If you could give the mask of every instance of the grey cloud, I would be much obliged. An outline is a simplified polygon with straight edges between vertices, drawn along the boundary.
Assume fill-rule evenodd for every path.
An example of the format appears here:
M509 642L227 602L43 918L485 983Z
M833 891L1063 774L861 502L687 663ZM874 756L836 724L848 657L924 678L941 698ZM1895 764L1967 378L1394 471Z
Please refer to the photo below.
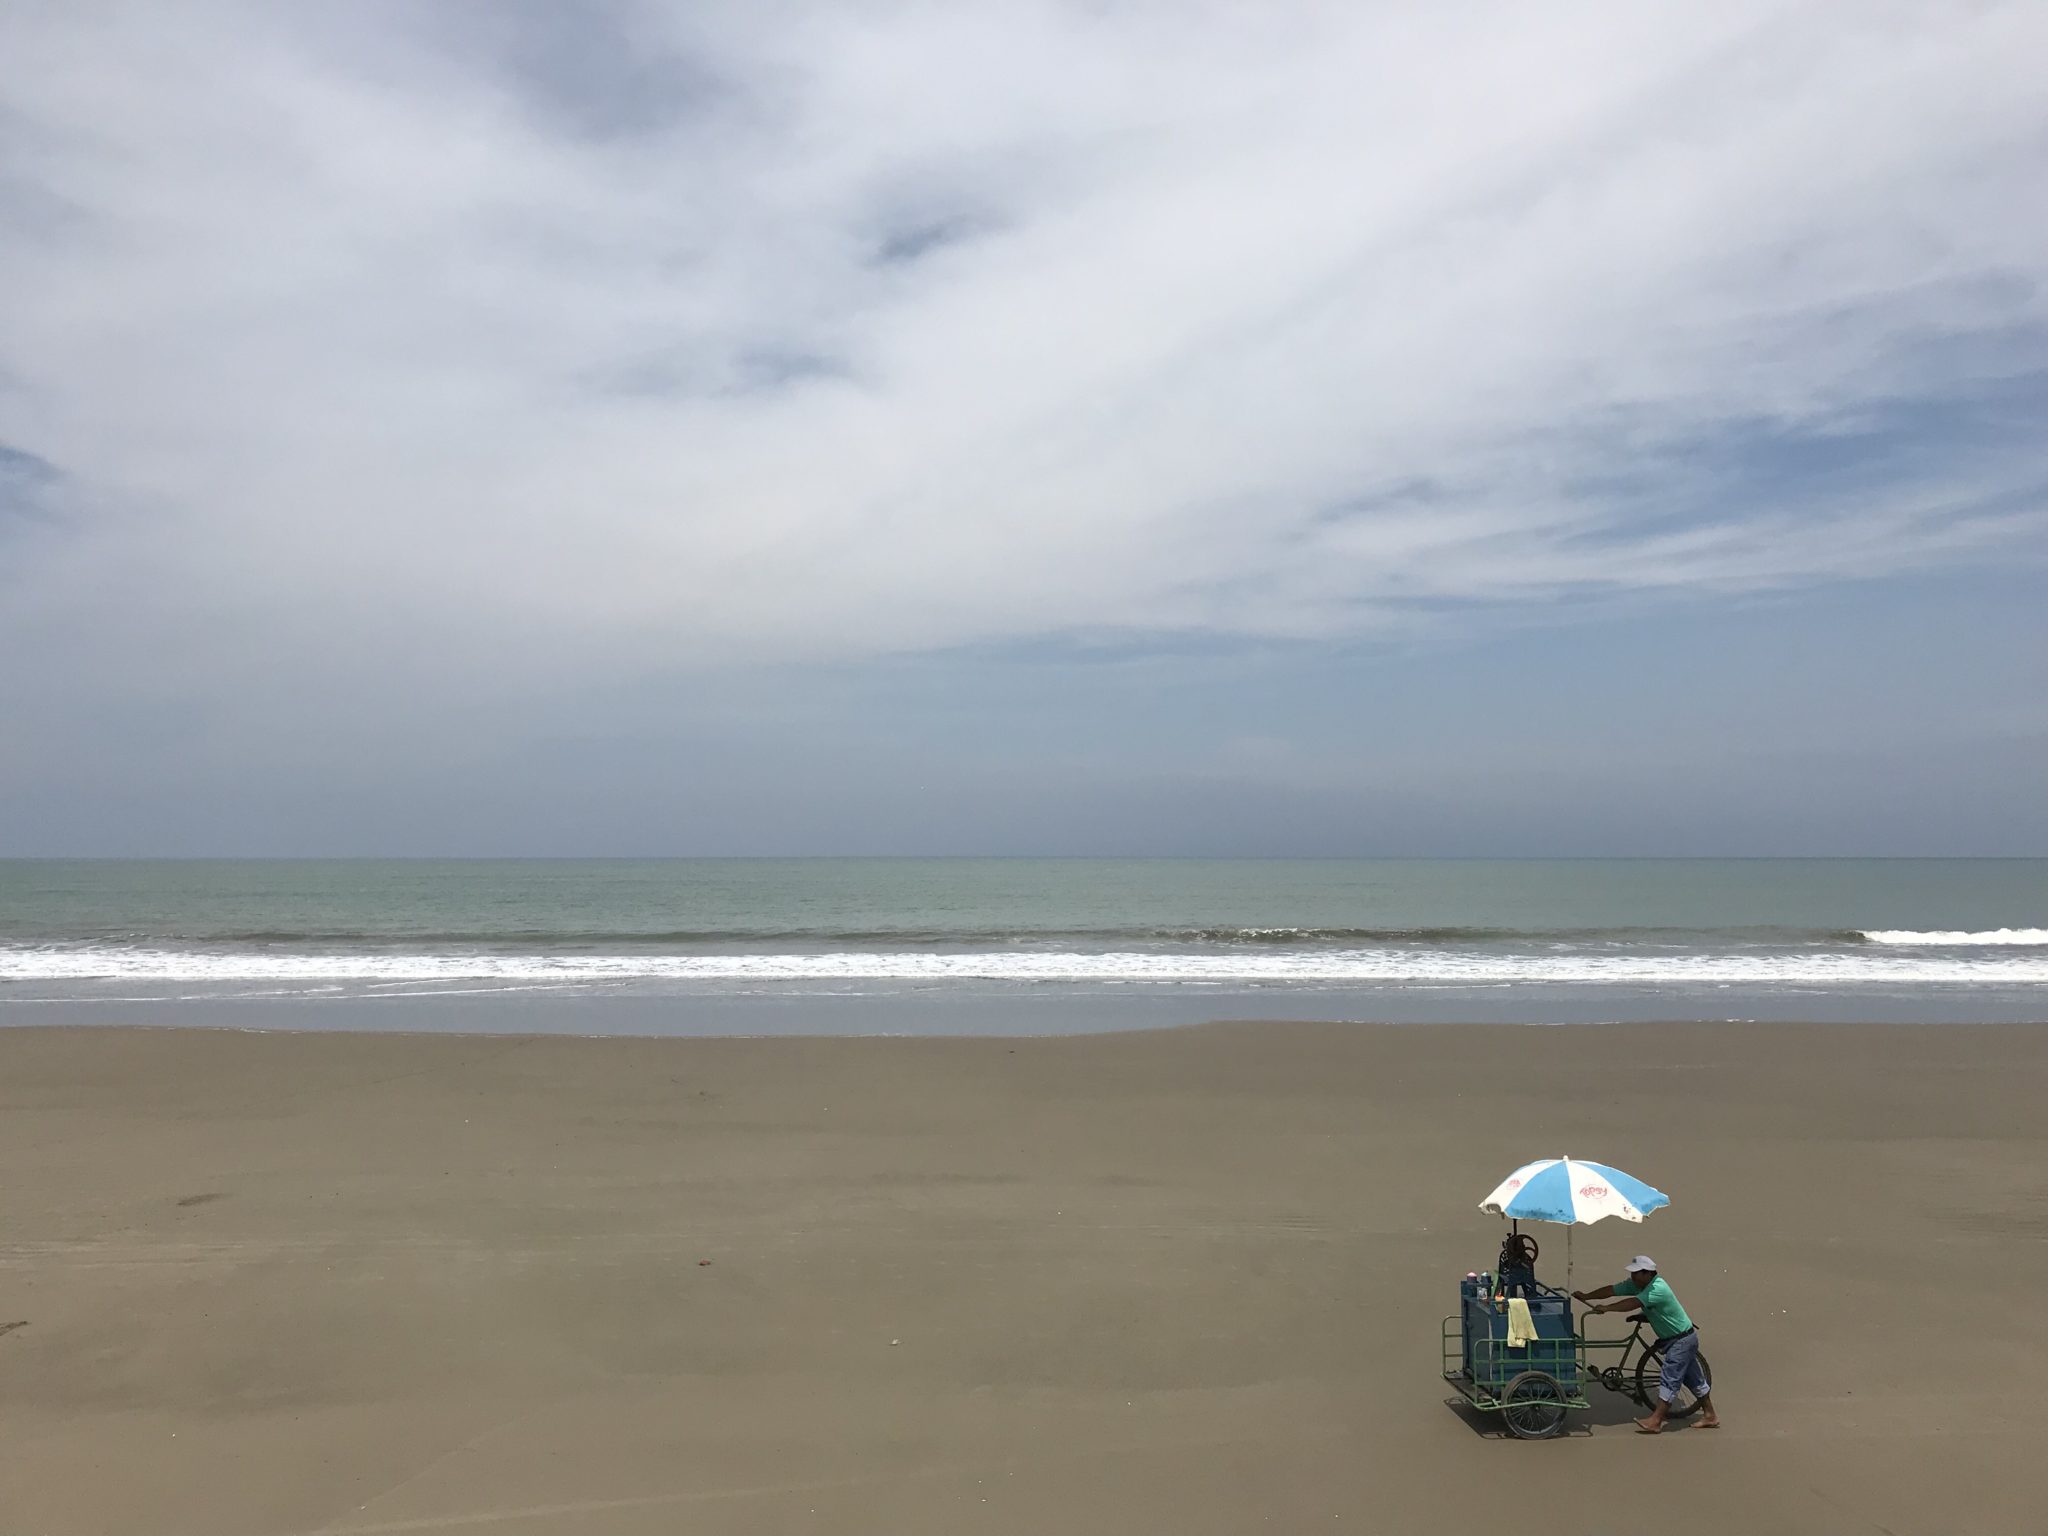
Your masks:
M875 265L885 267L901 266L916 262L935 253L987 235L1000 226L992 216L980 213L955 213L899 222L876 238L873 242L871 260Z
M671 400L737 398L770 394L811 383L854 380L857 371L849 360L823 351L769 341L732 347L707 344L666 348L585 373L583 385L600 394Z
M86 221L96 238L0 242L0 435L63 467L63 526L11 555L0 652L65 656L50 697L174 699L168 713L344 742L368 719L392 753L461 750L460 713L581 678L1018 646L1343 645L1431 625L1482 638L1564 605L1699 600L2041 561L2038 379L2048 366L2048 211L2038 187L2048 12L2024 1L1896 13L1762 0L1677 9L1569 0L1471 28L1460 12L1294 4L1188 14L1171 7L518 4L311 6L221 3L184 7L11 7L0 18L4 169L21 218Z
M545 128L601 142L662 133L704 119L733 104L741 94L737 83L704 52L683 46L652 19L649 7L618 0L468 0L454 4L407 9L413 22L443 50L461 59L485 59Z
M772 345L744 348L733 359L731 393L747 394L773 391L798 383L820 380L845 380L853 377L853 369L846 361L817 351Z
M1440 506L1454 500L1456 492L1443 478L1429 476L1414 476L1383 487L1364 491L1324 507L1312 509L1305 517L1302 527L1304 533L1373 517L1380 514Z
M89 217L80 206L37 181L0 171L0 238L17 241L56 242L79 233L91 225Z
M55 466L35 454L0 443L0 522L13 518L39 517L48 514L48 495L62 479Z

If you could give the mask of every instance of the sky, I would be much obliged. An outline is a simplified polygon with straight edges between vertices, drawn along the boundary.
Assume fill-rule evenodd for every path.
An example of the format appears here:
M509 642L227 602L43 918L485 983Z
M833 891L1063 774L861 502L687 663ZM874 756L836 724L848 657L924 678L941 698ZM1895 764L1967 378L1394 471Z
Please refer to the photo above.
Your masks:
M0 856L825 854L1382 855L2048 854L2048 197L2048 6L2014 3L1356 3L463 0L335 4L29 0L0 8Z

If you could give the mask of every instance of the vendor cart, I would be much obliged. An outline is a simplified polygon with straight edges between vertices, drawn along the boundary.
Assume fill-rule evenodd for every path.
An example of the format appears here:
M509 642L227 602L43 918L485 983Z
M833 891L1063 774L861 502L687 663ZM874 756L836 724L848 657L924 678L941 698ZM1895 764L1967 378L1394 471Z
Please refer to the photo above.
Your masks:
M1538 1337L1519 1347L1508 1341L1506 1294L1492 1288L1502 1283L1497 1273L1467 1278L1460 1286L1460 1312L1442 1319L1443 1378L1476 1410L1500 1414L1506 1429L1519 1438L1544 1439L1563 1432L1568 1412L1591 1407L1583 1392L1592 1383L1629 1397L1645 1411L1654 1408L1662 1369L1662 1346L1639 1319L1628 1333L1612 1338L1588 1338L1574 1321L1570 1295L1536 1282L1515 1279L1511 1270L1509 1285L1522 1285ZM1682 1422L1696 1412L1699 1405L1686 1388L1668 1408L1669 1419ZM1702 1353L1700 1362L1711 1379L1711 1368ZM1594 1365L1595 1357L1605 1357L1609 1363Z
M1442 1320L1443 1376L1475 1409L1500 1413L1507 1428L1519 1438L1549 1438L1564 1430L1567 1412L1591 1406L1582 1393L1584 1340L1577 1333L1570 1296L1514 1270L1469 1276L1460 1283L1460 1312ZM1508 1292L1527 1305L1536 1336L1523 1342L1510 1343Z
M1663 1193L1608 1165L1558 1157L1523 1166L1486 1198L1481 1207L1512 1222L1494 1270L1468 1274L1460 1283L1458 1312L1442 1320L1443 1377L1476 1410L1499 1414L1508 1431L1521 1438L1545 1439L1563 1432L1569 1412L1591 1407L1583 1391L1590 1382L1630 1396L1647 1409L1654 1401L1662 1365L1661 1344L1639 1323L1624 1337L1588 1340L1574 1311L1569 1286L1562 1290L1536 1280L1537 1242L1519 1229L1522 1218L1549 1221L1570 1227L1614 1216L1633 1222L1670 1202ZM1686 1395L1669 1410L1674 1419L1687 1418L1697 1406ZM1522 1305L1527 1307L1526 1333L1510 1325ZM1593 1356L1609 1357L1613 1363L1591 1365Z

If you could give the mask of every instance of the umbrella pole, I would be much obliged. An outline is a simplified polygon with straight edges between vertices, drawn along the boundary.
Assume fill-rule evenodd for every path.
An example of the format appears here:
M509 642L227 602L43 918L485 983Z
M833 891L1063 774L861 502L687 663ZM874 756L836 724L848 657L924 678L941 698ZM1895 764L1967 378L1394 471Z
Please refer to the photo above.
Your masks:
M1572 1233L1572 1227L1568 1224L1567 1229L1567 1285L1566 1289L1568 1293L1572 1290L1573 1264Z

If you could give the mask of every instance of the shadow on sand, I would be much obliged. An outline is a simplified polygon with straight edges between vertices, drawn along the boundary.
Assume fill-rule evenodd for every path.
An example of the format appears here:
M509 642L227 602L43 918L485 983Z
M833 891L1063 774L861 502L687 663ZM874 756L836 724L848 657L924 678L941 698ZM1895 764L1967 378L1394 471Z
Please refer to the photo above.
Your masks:
M1590 1406L1586 1409L1573 1409L1567 1413L1565 1427L1556 1438L1590 1436L1595 1430L1629 1426L1646 1412L1627 1394L1607 1391L1594 1382L1586 1392ZM1477 1436L1483 1438L1516 1439L1500 1411L1482 1411L1461 1395L1454 1394L1444 1400L1445 1405Z

